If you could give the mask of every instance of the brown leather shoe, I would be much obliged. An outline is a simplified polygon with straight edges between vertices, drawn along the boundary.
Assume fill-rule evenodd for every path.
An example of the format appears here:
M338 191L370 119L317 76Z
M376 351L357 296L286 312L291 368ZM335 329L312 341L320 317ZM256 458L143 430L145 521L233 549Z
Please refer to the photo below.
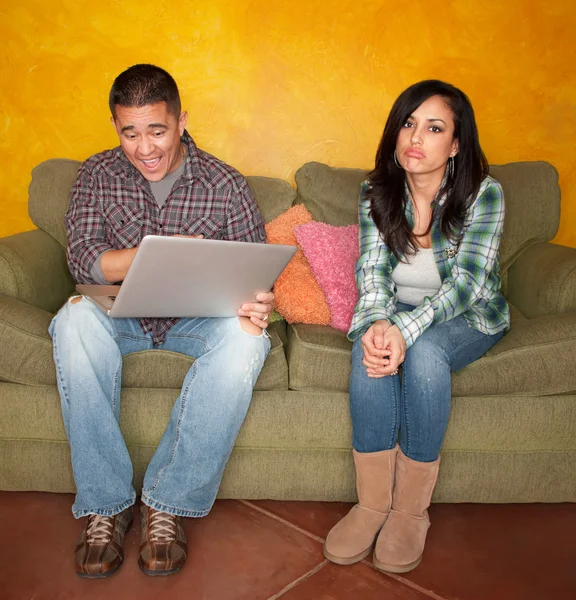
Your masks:
M138 564L144 573L151 576L161 576L174 574L184 565L187 554L187 544L186 537L181 524L181 517L158 511L145 505L141 505L141 543Z
M111 516L91 515L87 517L86 523L79 542L76 548L76 571L79 576L85 578L105 578L116 572L121 565L124 557L123 544L125 535L132 525L133 515L133 508L129 507L117 515Z

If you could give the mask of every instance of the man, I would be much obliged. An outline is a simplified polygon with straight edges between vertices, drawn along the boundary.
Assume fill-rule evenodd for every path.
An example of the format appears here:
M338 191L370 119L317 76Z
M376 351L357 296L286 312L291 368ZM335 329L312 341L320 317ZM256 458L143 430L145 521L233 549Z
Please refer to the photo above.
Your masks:
M186 561L187 545L180 517L204 517L213 505L225 466L251 400L252 390L271 346L265 331L272 308L273 293L259 294L256 302L243 305L235 318L112 319L83 297L70 298L50 324L64 422L69 442L77 492L72 511L76 518L88 517L76 553L76 572L84 578L101 578L113 574L122 564L124 535L131 525L136 494L132 486L132 464L118 424L123 355L152 348L180 352L195 358L172 410L168 426L146 472L141 496L142 538L138 565L147 575L167 575L177 572ZM237 171L196 147L185 128L188 113L182 112L177 84L167 72L152 65L135 65L116 77L108 100L121 146L90 157L80 169L65 219L68 236L67 257L70 270L78 283L110 283L123 281L144 235L177 235L266 243L263 221L246 181Z

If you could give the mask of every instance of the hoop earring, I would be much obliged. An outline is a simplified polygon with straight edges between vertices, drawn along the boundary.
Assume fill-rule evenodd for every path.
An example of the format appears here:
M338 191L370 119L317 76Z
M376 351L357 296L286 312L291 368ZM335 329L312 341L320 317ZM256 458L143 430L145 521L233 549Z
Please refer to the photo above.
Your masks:
M394 151L393 156L394 162L396 166L400 169L402 169L402 167L399 162L397 158L396 151Z
M453 178L455 169L454 162L454 157L450 156L447 163L448 176L449 178Z

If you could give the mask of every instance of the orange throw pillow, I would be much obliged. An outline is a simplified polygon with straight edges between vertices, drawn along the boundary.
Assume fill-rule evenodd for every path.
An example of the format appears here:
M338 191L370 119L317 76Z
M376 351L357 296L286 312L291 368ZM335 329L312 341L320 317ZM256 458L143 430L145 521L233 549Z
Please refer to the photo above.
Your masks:
M325 297L313 274L310 266L300 246L296 253L274 285L275 301L275 308L284 317L288 323L300 323L329 325L331 318L329 307ZM312 216L304 205L300 204L290 208L265 226L268 242L274 244L298 245L294 231L294 227L313 221Z

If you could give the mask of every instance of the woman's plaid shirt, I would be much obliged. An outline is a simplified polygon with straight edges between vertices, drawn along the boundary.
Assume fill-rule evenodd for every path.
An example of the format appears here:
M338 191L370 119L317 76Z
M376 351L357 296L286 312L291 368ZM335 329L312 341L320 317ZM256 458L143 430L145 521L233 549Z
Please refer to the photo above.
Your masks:
M431 230L434 255L442 283L438 292L410 311L396 311L396 295L391 273L399 262L385 245L375 224L369 215L370 202L364 197L369 187L369 182L363 182L359 203L359 233L360 255L355 272L359 295L348 337L353 341L362 335L374 321L382 319L397 325L409 347L431 326L463 315L470 326L489 335L509 328L509 308L500 290L499 261L498 251L504 223L504 196L500 184L488 176L482 183L476 199L468 211L462 234L456 244L442 236L439 220L435 220ZM415 223L412 202L406 203L406 216L410 224Z
M162 209L158 207L147 181L127 159L120 147L92 156L82 165L72 190L70 206L65 218L68 239L67 250L68 266L75 280L80 283L96 283L92 277L92 268L99 255L108 250L137 247L145 235L202 235L206 238L266 243L264 224L254 197L245 179L235 169L197 148L189 134L185 132L182 138L188 149L183 175L174 186ZM140 318L140 323L145 333L152 332L154 345L162 343L166 333L178 319Z

